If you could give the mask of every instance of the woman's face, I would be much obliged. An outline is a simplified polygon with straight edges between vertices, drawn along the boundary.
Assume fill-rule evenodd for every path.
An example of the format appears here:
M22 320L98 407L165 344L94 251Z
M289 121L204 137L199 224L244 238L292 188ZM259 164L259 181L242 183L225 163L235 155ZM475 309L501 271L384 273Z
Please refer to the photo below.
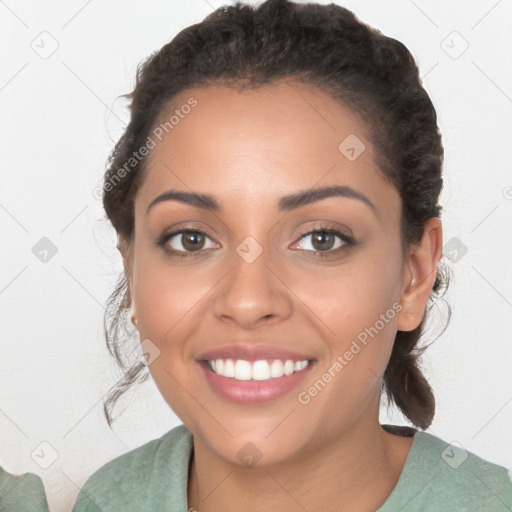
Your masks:
M357 426L378 422L379 387L402 316L400 300L412 277L400 243L400 196L375 166L373 149L358 118L327 95L299 84L283 82L240 93L222 86L186 90L174 99L172 109L161 118L167 122L177 108L179 115L155 138L145 178L135 200L135 230L128 270L133 309L144 350L149 354L149 369L162 395L196 438L214 454L236 464L260 458L260 464L272 464L302 456ZM170 191L209 197L201 204L161 195ZM206 360L222 360L215 374ZM198 103L192 108L182 108L192 97ZM330 194L314 193L332 186ZM310 362L303 370L300 361Z

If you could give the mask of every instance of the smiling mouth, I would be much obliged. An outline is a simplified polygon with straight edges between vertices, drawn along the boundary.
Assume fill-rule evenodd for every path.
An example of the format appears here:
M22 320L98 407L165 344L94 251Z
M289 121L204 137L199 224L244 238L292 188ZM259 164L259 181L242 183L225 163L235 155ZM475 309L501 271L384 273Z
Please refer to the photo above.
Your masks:
M217 375L238 381L256 381L261 382L276 379L296 373L301 372L307 368L314 360L308 360L294 361L290 359L264 359L252 361L248 361L243 359L216 359L214 360L203 360L202 362L206 367L210 371Z

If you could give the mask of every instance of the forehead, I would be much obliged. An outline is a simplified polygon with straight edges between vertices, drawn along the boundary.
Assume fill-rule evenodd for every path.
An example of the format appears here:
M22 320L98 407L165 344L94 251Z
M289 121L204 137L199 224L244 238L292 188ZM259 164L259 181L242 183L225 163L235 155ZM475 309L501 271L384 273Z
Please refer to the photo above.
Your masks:
M368 140L365 126L355 113L319 89L295 82L281 82L240 91L226 86L214 86L183 90L162 112L155 126L159 131L160 139L153 137L156 144L149 154L144 182L138 194L146 204L156 195L169 188L209 193L223 199L244 202L253 200L257 202L300 189L340 184L363 190L365 194L389 209L389 201L399 201L397 193L384 178L374 161L374 149Z

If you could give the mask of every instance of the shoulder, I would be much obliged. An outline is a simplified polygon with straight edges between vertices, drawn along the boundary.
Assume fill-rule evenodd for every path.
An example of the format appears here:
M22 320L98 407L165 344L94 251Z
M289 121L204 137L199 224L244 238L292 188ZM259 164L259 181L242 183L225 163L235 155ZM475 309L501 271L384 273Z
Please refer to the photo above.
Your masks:
M503 512L512 509L512 481L506 468L483 459L477 455L466 450L457 442L449 443L429 433L418 431L415 435L414 443L399 480L389 500L394 506L407 503L407 510L435 511L462 510L484 510L488 512ZM383 506L382 512L389 510Z
M99 507L102 512L136 510L143 506L148 510L158 510L161 504L186 501L186 486L188 475L188 465L193 442L191 434L184 425L180 425L160 437L122 455L107 463L90 476L79 493L73 512L97 511Z
M16 512L23 510L27 512L33 511L41 512L48 511L48 506L45 492L43 484L39 476L31 473L26 473L19 476L12 475L4 470L0 467L0 511L5 512Z
M438 476L449 478L449 484L459 489L467 491L469 495L482 491L487 495L494 490L499 494L504 495L512 490L512 482L506 468L486 460L465 449L458 442L449 443L435 436L425 432L418 432L418 440L422 454L430 459L432 463L432 467L438 470Z

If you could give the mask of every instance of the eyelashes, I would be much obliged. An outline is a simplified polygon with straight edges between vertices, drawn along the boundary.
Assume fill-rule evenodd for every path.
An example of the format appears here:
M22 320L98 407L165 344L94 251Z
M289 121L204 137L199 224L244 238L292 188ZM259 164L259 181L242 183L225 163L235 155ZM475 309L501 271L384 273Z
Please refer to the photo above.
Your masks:
M167 248L168 242L179 235L181 235L181 243L183 246L183 239L185 234L193 234L192 240L200 240L209 239L208 235L198 228L187 227L167 234L164 233L156 242L158 246L162 248L171 255L175 255L178 257L185 257L194 256L198 253L205 250L203 246L191 251L184 250L184 251L173 248ZM190 243L190 240L186 241Z
M336 253L341 249L354 245L354 241L352 237L339 229L329 226L323 226L325 227L320 227L301 233L299 242L308 238L306 237L312 237L309 245L314 249L298 249L301 250L310 251L316 253L321 257L335 253ZM334 241L335 247L328 247L328 249L324 251L320 250L315 250L313 244L320 242L321 246L324 241L331 241L335 238L342 242L337 245Z
M195 227L184 227L170 233L163 233L155 242L157 246L165 251L167 255L173 258L196 257L205 254L218 246L205 232ZM310 241L308 245L313 248L301 248L295 249L303 252L310 253L319 258L331 257L355 245L355 241L352 236L341 230L330 226L319 226L301 233L298 242L294 242L294 248L303 241L311 237ZM326 250L316 250L314 243L329 246ZM210 247L203 247L210 241ZM180 246L184 249L175 248ZM171 241L171 247L168 246Z

